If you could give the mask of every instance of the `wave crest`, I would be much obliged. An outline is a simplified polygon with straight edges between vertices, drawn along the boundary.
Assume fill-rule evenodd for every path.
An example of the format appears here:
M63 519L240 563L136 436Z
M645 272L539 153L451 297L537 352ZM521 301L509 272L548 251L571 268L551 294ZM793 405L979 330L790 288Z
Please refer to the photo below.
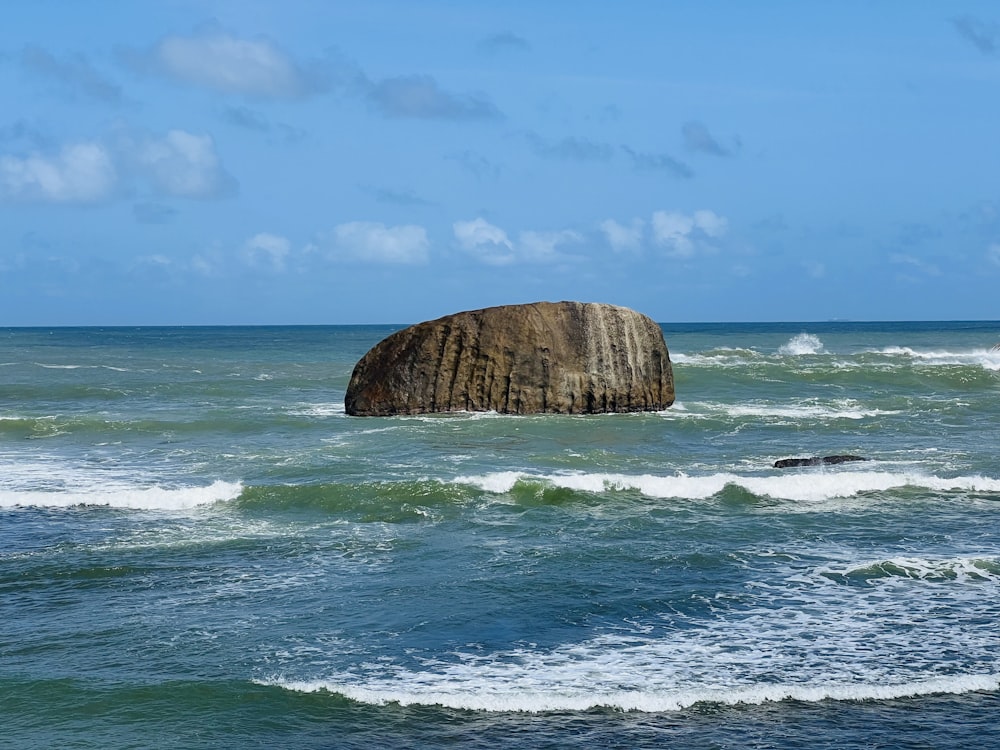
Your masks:
M931 489L939 492L960 491L991 493L1000 492L1000 480L981 476L965 476L946 478L907 472L865 471L840 468L833 470L822 469L769 476L749 476L726 472L697 476L680 473L670 476L599 473L532 474L525 472L510 471L455 477L454 483L474 486L483 491L496 494L510 493L518 483L539 483L582 492L636 491L649 498L707 499L732 486L741 488L756 496L795 501L812 502L855 496L867 492L886 491L907 487Z
M800 333L779 348L778 353L787 356L795 356L819 354L824 352L824 346L821 340L817 336L807 333Z
M698 704L751 705L791 700L807 702L887 700L937 694L959 694L978 691L992 691L1000 688L1000 673L938 677L893 684L831 682L822 684L759 684L734 687L696 687L685 690L580 690L527 688L506 690L479 684L470 685L461 680L435 679L430 675L412 675L398 684L378 683L355 685L334 680L296 681L269 680L258 683L306 693L327 692L341 695L353 701L375 705L397 704L403 706L424 705L476 711L534 713L561 711L583 711L600 708L641 712L679 711Z
M235 500L242 493L243 485L238 482L229 482L218 480L207 486L195 486L178 488L123 486L110 485L102 489L98 488L63 491L39 490L0 490L0 508L27 507L63 508L78 506L101 506L115 508L147 510L186 510L219 502Z

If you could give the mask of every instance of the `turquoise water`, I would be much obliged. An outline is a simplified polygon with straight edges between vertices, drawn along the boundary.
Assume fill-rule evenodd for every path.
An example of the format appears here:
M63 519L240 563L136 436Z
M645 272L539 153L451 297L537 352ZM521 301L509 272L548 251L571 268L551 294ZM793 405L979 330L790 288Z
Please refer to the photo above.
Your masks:
M677 383L677 404L663 413L577 417L466 414L384 418L345 417L343 395L356 359L396 327L0 329L0 746L17 748L414 747L952 748L1000 745L1000 638L995 630L1000 610L1000 387L1000 323L663 324ZM787 470L771 468L777 458L834 453L863 454L866 462Z

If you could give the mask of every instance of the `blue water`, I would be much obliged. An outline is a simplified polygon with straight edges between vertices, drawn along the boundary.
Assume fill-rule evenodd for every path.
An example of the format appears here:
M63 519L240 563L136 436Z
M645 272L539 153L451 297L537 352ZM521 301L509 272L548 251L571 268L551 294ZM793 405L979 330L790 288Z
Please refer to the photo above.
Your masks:
M355 419L344 414L343 394L356 359L396 327L0 329L0 748L408 747L951 748L1000 746L1000 635L1000 466L994 456L1000 433L1000 323L836 323L662 325L674 365L678 402L664 413L565 417L477 414ZM862 454L865 462L779 471L775 459L837 453Z

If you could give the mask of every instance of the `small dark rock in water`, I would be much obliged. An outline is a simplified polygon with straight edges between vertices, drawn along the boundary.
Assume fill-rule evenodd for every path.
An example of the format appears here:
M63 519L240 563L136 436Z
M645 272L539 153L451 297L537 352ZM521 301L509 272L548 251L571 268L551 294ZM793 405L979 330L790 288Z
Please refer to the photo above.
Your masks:
M863 457L852 455L832 455L823 457L794 458L780 459L773 464L774 468L785 468L833 464L837 464L856 461L864 461L869 460Z

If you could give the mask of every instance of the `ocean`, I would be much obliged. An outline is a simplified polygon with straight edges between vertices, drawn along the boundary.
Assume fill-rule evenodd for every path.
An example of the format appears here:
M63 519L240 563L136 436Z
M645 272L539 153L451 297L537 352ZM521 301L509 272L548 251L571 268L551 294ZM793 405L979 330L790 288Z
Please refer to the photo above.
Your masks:
M398 326L1 329L0 345L0 748L953 748L1000 747L1000 364L1000 323L830 323L662 324L674 367L678 402L660 413L581 416L470 414L355 419L344 414L344 394L355 361ZM776 470L777 459L852 453L868 461Z

